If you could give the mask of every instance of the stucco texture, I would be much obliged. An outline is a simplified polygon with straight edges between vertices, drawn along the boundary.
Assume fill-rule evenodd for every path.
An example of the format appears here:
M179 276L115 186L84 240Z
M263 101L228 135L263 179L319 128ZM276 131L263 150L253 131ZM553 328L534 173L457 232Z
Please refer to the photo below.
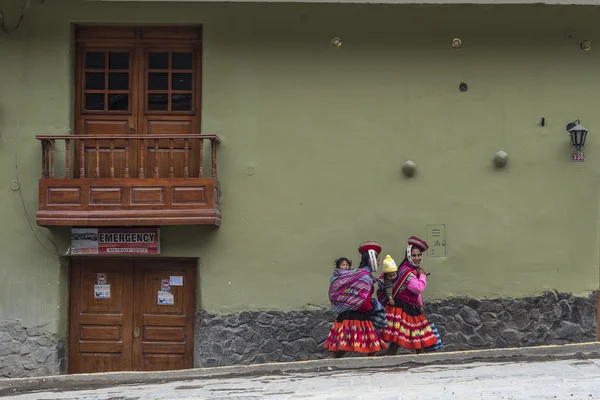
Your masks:
M20 30L12 35L0 34L0 176L4 186L0 193L0 275L4 277L0 297L0 317L21 318L25 324L48 324L48 329L60 331L66 316L67 266L54 255L53 241L62 255L68 247L68 231L35 227L41 150L34 134L66 133L72 128L72 23L204 24L202 131L220 135L219 172L223 190L221 227L163 227L161 248L164 256L199 257L199 308L214 312L232 312L244 309L298 309L311 305L326 305L328 281L335 257L349 256L358 264L357 245L364 240L378 240L400 262L409 235L425 236L425 224L447 224L448 257L425 258L424 267L431 272L425 298L470 297L515 297L538 294L551 289L583 295L599 287L598 227L600 147L599 76L600 53L580 51L579 42L600 37L599 8L535 6L432 6L117 3L64 0L33 3ZM566 123L578 118L589 130L585 163L571 163ZM10 189L15 177L15 155L18 161L21 190L33 231L27 223L19 192ZM498 171L491 160L501 148L509 154L508 167ZM409 159L417 164L417 175L409 180L401 175L402 164ZM0 0L9 23L16 21L18 8ZM464 47L453 51L449 42L458 35ZM329 44L335 35L343 39L343 46L336 49ZM468 83L468 92L459 92L461 81ZM567 28L574 29L571 40L564 35Z

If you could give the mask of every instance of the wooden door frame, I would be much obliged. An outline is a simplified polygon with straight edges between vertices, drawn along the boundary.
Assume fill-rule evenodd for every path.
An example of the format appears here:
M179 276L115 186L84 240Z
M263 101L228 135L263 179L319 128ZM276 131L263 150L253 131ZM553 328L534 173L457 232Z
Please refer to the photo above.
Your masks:
M192 272L194 278L192 282L193 288L193 294L192 298L193 306L193 312L191 324L192 333L191 338L191 348L189 349L192 355L194 365L196 360L195 359L196 337L197 333L196 326L196 317L198 301L198 287L197 283L199 275L199 257L163 257L125 256L121 257L115 256L97 256L93 257L89 256L71 256L69 259L67 297L67 310L65 342L65 369L69 375L71 355L71 339L74 327L72 325L74 320L73 315L75 305L72 300L73 292L73 260L100 259L108 260L113 259L134 261L143 259L157 261L189 261Z

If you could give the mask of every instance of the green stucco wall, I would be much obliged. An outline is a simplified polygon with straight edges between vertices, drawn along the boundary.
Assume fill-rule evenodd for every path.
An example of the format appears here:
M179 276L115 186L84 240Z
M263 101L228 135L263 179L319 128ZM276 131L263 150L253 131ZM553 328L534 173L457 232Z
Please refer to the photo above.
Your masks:
M33 4L20 31L11 35L0 34L0 194L0 273L4 279L0 293L0 318L18 318L63 334L66 311L68 265L56 259L51 239L63 254L68 246L68 230L49 230L35 226L40 153L35 134L66 133L72 126L72 23L195 23L204 25L203 132L220 134L219 172L223 190L221 227L164 227L161 235L163 256L200 257L199 308L226 313L246 308L285 310L327 304L327 286L334 258L344 255L358 261L356 245L364 240L378 240L399 262L409 235L425 236L425 224L447 224L449 257L424 260L431 275L425 298L523 296L552 289L583 294L599 287L599 250L598 239L600 150L600 54L596 48L586 53L578 49L581 40L600 38L600 8L529 6L496 7L450 6L307 5L115 3L60 0ZM590 130L584 163L572 163L565 124L577 118ZM418 175L410 181L401 175L401 165L409 158L417 163ZM500 148L509 153L508 168L495 170L491 159ZM0 7L12 24L17 18L17 8L1 0ZM14 190L16 156L27 217L18 191ZM452 51L449 41L456 36L463 38L464 48ZM342 37L345 45L335 50L329 43L334 36ZM576 29L572 40L565 38L565 28ZM457 88L463 80L470 90L461 94Z

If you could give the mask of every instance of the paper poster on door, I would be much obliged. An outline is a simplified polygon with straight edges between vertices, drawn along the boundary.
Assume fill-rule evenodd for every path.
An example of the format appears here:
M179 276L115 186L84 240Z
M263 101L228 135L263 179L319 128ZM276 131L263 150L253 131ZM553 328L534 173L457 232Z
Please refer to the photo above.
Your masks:
M174 305L174 297L172 293L163 291L158 291L158 305Z
M183 286L183 276L170 276L170 286Z
M169 292L171 291L170 287L170 283L169 279L162 279L161 282L161 291L165 292Z
M94 298L97 299L110 299L110 285L94 285Z

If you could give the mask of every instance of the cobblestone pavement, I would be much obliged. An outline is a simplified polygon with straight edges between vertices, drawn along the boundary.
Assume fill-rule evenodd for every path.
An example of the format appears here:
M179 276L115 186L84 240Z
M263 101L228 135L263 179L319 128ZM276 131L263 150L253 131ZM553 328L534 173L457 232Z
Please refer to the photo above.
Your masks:
M439 399L583 399L587 400L600 399L600 359L579 359L573 360L521 363L474 363L458 365L444 365L413 368L404 367L387 371L366 369L344 372L335 371L228 379L209 379L161 384L115 387L91 391L49 392L12 396L16 400L157 400L176 399L245 400L266 399L270 400L307 399L339 400L356 399L398 400Z

